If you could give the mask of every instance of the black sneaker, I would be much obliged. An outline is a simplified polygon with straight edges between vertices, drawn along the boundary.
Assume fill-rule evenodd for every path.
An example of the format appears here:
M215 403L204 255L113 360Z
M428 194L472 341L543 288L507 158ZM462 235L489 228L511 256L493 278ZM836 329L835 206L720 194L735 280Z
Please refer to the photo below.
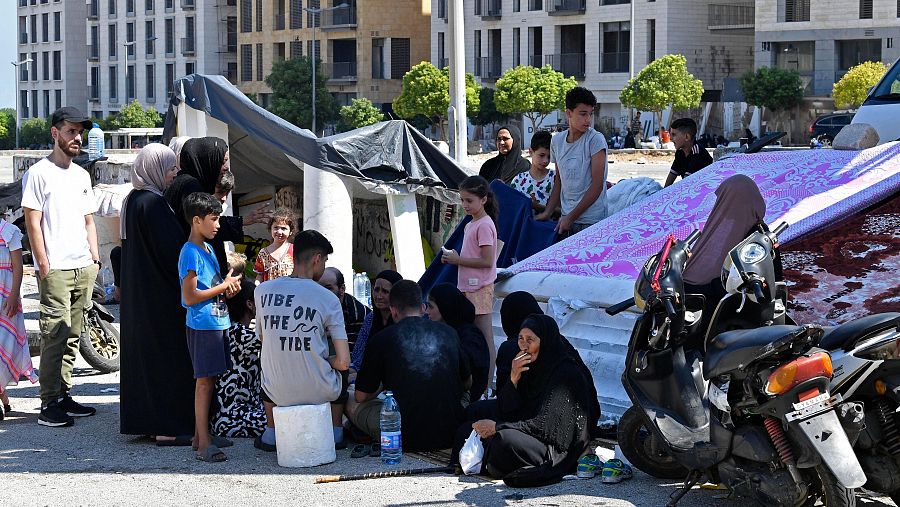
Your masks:
M50 427L66 427L74 425L74 419L63 410L58 402L51 402L45 407L41 409L37 424Z
M75 417L86 417L96 415L96 408L85 406L78 403L68 394L66 396L59 400L58 405L65 411L68 416Z

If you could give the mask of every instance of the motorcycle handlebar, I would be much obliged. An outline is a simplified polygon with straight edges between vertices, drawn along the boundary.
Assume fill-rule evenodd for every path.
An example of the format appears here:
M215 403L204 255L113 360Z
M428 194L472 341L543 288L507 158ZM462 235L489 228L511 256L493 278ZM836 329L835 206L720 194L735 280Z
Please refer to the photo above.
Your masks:
M689 245L690 246L692 246L694 242L698 239L701 233L700 230L696 229L685 239L685 243Z
M758 301L764 301L766 298L762 285L758 280L752 282L754 294Z
M633 297L621 302L608 307L605 310L608 315L615 315L629 308L635 304L635 300Z
M668 298L664 298L663 300L666 310L667 313L669 317L674 319L674 318L677 314L673 304L672 305L672 301Z
M777 226L772 232L777 236L779 236L785 230L790 226L787 222L783 222Z

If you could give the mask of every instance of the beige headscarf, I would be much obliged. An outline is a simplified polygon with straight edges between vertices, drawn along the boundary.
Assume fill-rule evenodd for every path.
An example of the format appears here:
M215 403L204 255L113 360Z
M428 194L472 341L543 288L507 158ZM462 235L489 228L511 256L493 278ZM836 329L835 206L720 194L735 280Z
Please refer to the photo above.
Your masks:
M181 136L170 139L169 148L175 153L176 159L176 166L179 170L181 168L180 159L180 155L183 147L186 142L193 137L187 136Z
M128 200L134 191L146 190L162 197L167 187L166 176L175 166L176 158L174 151L165 145L158 143L152 143L147 145L140 151L135 160L131 172L131 181L133 188L123 202L120 218L120 239L126 239L126 212Z
M719 277L726 255L745 238L752 227L765 219L766 204L756 183L746 175L736 174L723 181L715 192L717 199L707 221L704 226L702 235L693 249L693 253L682 276L685 282L694 285L704 285Z

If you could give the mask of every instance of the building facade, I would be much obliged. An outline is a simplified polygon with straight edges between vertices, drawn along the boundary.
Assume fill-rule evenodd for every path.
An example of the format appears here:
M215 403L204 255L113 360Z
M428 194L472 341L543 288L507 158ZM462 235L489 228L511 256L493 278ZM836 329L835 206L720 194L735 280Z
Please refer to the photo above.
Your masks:
M687 59L689 72L703 81L704 88L713 96L724 88L725 78L735 78L753 67L754 7L752 2L729 0L644 0L635 2L633 20L629 0L475 0L464 2L466 53L465 59L466 71L473 73L483 86L492 86L504 71L518 65L544 66L548 64L568 76L574 76L580 85L592 90L598 98L597 127L605 129L620 128L627 124L628 111L621 106L618 96L630 77L632 64L634 76L650 62L665 54L683 54ZM431 61L440 67L448 64L450 44L448 17L448 0L433 0Z
M49 117L57 108L67 105L73 105L83 109L87 103L86 69L83 63L86 59L85 24L86 7L84 2L55 0L17 0L18 31L17 42L17 62L32 59L30 63L17 66L17 76L19 93L16 97L20 120Z
M239 0L238 11L239 30L238 37L239 88L244 92L256 94L260 104L267 108L271 99L271 90L264 81L271 71L274 62L313 54L313 43L327 79L327 87L335 96L339 105L349 104L353 98L367 98L387 112L391 104L401 91L403 75L415 64L429 59L430 0L249 0Z
M164 114L174 81L191 73L218 74L234 78L237 72L236 53L236 0L87 0L86 13L86 46L86 109L93 117L107 117L135 99L145 107L152 107Z
M882 61L890 66L900 55L900 48L894 45L900 42L900 3L890 0L861 0L840 2L835 0L764 0L756 2L756 32L755 57L756 67L776 67L799 71L804 85L804 94L823 103L831 99L833 84L838 81L849 68L865 61Z

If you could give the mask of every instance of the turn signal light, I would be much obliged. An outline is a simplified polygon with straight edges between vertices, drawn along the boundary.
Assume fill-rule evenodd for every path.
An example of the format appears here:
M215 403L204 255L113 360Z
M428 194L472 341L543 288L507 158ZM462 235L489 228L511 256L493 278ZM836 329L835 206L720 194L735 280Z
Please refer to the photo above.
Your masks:
M831 378L834 373L830 356L827 352L819 352L807 357L802 357L779 367L769 376L765 389L767 394L774 395L783 394L798 384L807 380L818 377L824 377Z

